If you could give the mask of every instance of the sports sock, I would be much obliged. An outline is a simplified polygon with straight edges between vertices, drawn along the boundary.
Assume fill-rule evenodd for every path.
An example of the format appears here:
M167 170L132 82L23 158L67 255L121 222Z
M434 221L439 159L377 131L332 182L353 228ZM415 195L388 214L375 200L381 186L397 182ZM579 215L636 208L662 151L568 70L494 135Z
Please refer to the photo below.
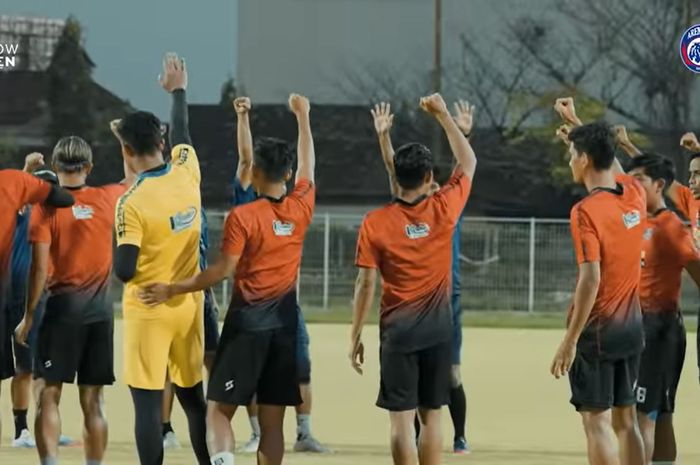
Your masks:
M297 418L297 438L300 439L305 438L311 436L310 415L306 414L298 414L296 418Z
M198 461L200 465L210 465L210 458L206 442L206 402L204 398L203 386L201 382L190 388L183 388L175 385L176 395L188 419L189 432L191 443Z
M102 463L101 461L93 460L86 460L86 465L102 465Z
M174 432L173 428L172 427L171 422L166 422L168 423L163 423L162 427L162 433L164 437L167 433Z
M653 460L652 465L677 465L677 462L675 461L654 461Z
M24 429L28 429L27 420L27 415L28 409L13 409L14 420L16 433L15 434L15 439L18 439L20 437L21 433Z
M462 385L458 386L458 387L451 389L450 394L449 412L454 426L454 439L465 438L465 429L467 405L466 396Z
M139 458L141 464L163 464L162 416L162 404L163 390L148 390L131 387L130 388L134 406L135 418L135 431L136 445Z
M259 438L261 433L259 421L257 416L250 416L249 419L250 424L252 432L252 435Z
M43 457L45 458L40 458L40 464L43 465L58 465L58 459L55 457Z
M235 465L234 454L229 452L224 452L211 456L211 465Z

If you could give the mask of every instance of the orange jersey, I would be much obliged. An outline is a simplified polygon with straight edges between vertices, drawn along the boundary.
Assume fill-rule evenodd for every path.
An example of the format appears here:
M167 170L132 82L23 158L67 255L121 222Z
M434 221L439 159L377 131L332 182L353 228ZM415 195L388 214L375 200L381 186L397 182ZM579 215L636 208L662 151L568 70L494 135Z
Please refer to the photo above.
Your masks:
M15 230L18 211L28 204L35 204L45 201L51 191L51 185L27 173L17 170L0 170L0 216L1 220L0 229L0 280L9 279L9 266L12 253L12 246Z
M451 328L450 296L451 292L452 238L456 224L470 194L471 180L460 170L455 172L446 185L433 196L421 198L410 204L398 199L385 207L372 211L365 217L359 232L356 260L357 267L379 269L382 279L382 294L380 315L383 344L392 345L406 351L417 350L449 339Z
M700 260L700 253L695 246L690 228L686 227L678 216L670 210L664 209L654 216L648 218L644 235L641 264L640 297L643 313L678 312L681 290L682 273L686 265L690 262Z
M640 184L633 177L622 175L616 178L618 184L616 189L598 189L574 206L571 212L571 232L578 263L599 262L601 273L598 293L586 327L579 341L579 350L591 351L599 355L622 356L640 351L643 344L643 335L639 297L640 261L646 214L646 195Z
M283 326L290 319L296 319L296 302L295 291L305 235L312 220L315 203L315 186L308 180L302 179L297 182L293 192L279 200L262 197L255 201L232 209L226 221L222 246L222 253L235 257L240 257L235 274L233 296L229 311L239 327L251 330L264 330Z
M676 206L678 209L686 218L690 223L692 230L692 234L695 241L696 245L700 245L700 201L695 199L690 189L686 186L678 185L676 188Z
M110 185L96 188L86 186L70 190L76 200L72 208L58 209L43 206L33 209L30 224L29 242L50 244L50 265L51 271L47 286L51 295L71 294L80 296L75 303L70 305L73 312L85 319L95 321L112 315L106 301L112 265L114 214L117 201L126 190L126 185Z

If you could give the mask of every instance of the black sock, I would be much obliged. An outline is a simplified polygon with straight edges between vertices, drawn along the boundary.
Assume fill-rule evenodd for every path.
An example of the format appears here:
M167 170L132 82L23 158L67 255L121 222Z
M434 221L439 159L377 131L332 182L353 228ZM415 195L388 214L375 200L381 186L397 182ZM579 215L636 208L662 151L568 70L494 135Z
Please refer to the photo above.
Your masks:
M450 394L449 412L453 423L455 434L455 440L461 438L465 438L465 429L467 405L466 396L462 385L458 386L458 387L451 389Z
M24 429L28 429L27 420L27 415L28 409L13 409L13 412L16 432L15 439L17 439L20 437L21 433Z
M210 458L206 442L206 414L207 408L204 396L202 382L191 388L182 388L175 385L175 392L177 397L187 416L191 443L198 461L200 465L210 465Z
M174 432L173 428L172 427L171 422L164 422L162 425L162 434L164 437L167 433Z
M417 442L420 435L421 425L419 417L417 411L416 414L414 418L414 426L416 434L416 440Z
M135 413L135 436L138 455L141 465L163 465L163 459L162 418L162 408L163 390L147 390L130 387Z

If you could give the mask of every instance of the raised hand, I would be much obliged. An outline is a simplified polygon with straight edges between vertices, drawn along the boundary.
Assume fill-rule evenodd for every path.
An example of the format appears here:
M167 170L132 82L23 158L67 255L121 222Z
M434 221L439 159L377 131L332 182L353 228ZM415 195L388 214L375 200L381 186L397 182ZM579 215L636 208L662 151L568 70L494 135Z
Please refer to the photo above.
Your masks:
M455 110L454 120L465 135L470 135L472 131L474 122L475 106L473 105L470 106L468 101L460 100L454 104Z
M559 127L556 131L556 136L562 140L566 145L570 145L569 135L571 131L571 126L564 124Z
M568 124L574 126L578 126L582 124L580 120L577 116L574 104L574 101L572 97L566 97L557 99L554 106L555 111L559 114L563 121Z
M696 135L692 132L688 132L683 135L680 141L680 145L684 148L690 151L700 151L700 143Z
M632 144L629 138L628 134L624 125L617 125L613 127L616 143L621 146L628 146Z
M383 102L375 105L371 112L374 122L375 129L378 135L388 134L392 128L394 116L391 112L391 104Z
M166 302L172 297L171 286L161 283L157 283L155 284L151 284L144 287L139 290L138 295L139 300L145 304L151 306L155 306Z
M166 92L171 93L179 89L187 89L188 77L184 59L180 58L177 54L170 52L165 55L163 62L163 72L159 77L160 84Z
M24 172L32 172L38 168L44 165L44 158L43 154L37 152L33 152L25 157Z
M298 117L302 115L308 115L310 111L310 104L309 100L305 97L296 93L292 93L289 98L289 102L288 102L290 110Z
M239 97L233 100L233 105L235 110L237 114L246 114L250 112L252 106L249 97Z
M442 96L438 92L420 99L420 107L425 111L435 117L444 116L446 115L449 116L449 112L446 104Z

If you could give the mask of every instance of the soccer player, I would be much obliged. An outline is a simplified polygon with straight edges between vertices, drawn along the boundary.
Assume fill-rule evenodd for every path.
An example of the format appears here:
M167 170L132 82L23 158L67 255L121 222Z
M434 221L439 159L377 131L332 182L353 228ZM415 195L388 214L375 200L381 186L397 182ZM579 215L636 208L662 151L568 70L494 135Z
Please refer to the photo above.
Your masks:
M646 191L648 220L644 236L640 288L640 298L644 321L645 343L637 386L637 397L640 427L645 444L647 463L675 463L677 452L673 422L676 394L685 358L686 344L686 333L680 308L681 281L684 268L700 287L700 254L696 247L689 227L685 226L677 214L667 207L664 198L667 187L672 185L675 175L673 163L667 158L653 154L642 154L633 159L629 173L637 179Z
M555 107L564 120L576 126L568 135L571 168L574 181L585 186L590 194L573 207L571 213L571 231L578 265L578 280L572 306L569 313L566 334L554 357L550 371L558 379L568 373L572 392L571 402L582 417L588 444L588 458L591 465L643 465L645 460L644 446L637 422L635 388L644 341L639 295L640 265L646 208L645 192L637 181L623 173L615 157L615 146L612 131L603 122L583 125L575 115L573 99L557 99Z
M451 304L453 321L451 385L449 409L454 429L453 452L457 454L466 454L470 452L465 433L466 409L467 405L466 398L461 378L461 361L462 333L460 295L460 268L459 263L461 228L461 214L455 226L452 242L452 281ZM398 187L394 170L394 151L390 134L394 116L389 103L380 103L374 107L371 112L378 137L383 159L390 181L391 192L394 197L398 196ZM459 102L455 105L456 109L455 121L466 137L470 137L473 126L473 116L474 108L465 102ZM418 435L420 430L420 421L416 416L415 425Z
M125 182L96 188L86 186L86 180L93 166L91 149L87 142L75 135L59 140L53 150L52 165L58 176L60 185L72 192L76 202L72 209L57 209L39 206L32 211L29 236L32 247L32 258L27 309L15 332L18 342L25 343L34 319L34 312L46 287L49 294L37 341L36 374L44 383L39 396L35 425L38 451L42 465L58 464L58 447L61 425L58 408L64 383L72 383L77 374L81 406L84 418L84 437L86 464L97 465L102 463L107 441L107 423L103 410L103 386L113 384L113 312L108 297L110 287L112 260L112 231L117 200L134 180L134 175L125 167Z
M302 404L296 406L297 435L294 447L295 452L302 452L325 453L330 452L313 435L311 431L311 416L312 400L311 377L311 363L309 351L309 336L301 309L297 303L298 322L296 343L299 384L302 400ZM241 96L234 101L234 105L237 115L237 134L239 159L234 184L232 208L255 201L257 197L252 185L253 141L250 127L249 114L251 107L250 99ZM251 438L240 450L245 453L255 453L258 449L260 438L260 428L257 410L257 404L254 400L247 408L252 432Z
M155 307L144 305L138 298L138 289L144 284L156 281L171 281L192 277L198 273L201 221L200 170L195 150L191 145L181 144L172 148L172 163L165 163L162 152L164 145L161 123L155 115L145 112L137 112L124 117L116 129L125 161L138 176L136 183L119 201L116 211L117 248L115 259L115 275L126 283L123 296L124 336L124 378L131 391L135 412L135 433L138 453L141 465L161 464L163 460L162 417L162 401L167 372L175 386L176 394L187 416L191 442L199 465L210 464L206 444L206 411L202 383L202 363L204 356L203 331L203 293L191 293ZM185 89L187 85L187 72L184 62L173 53L165 57L161 85L172 97L172 124L184 126L177 133L187 132Z
M391 450L395 464L414 464L417 459L423 465L440 464L442 437L440 422L440 409L449 402L453 338L453 316L450 306L451 286L452 241L455 227L468 198L476 165L476 157L468 141L449 113L442 96L435 94L421 99L420 106L441 124L448 138L457 163L451 178L437 193L430 195L433 183L433 156L426 147L416 143L406 144L398 149L393 159L398 194L391 204L369 213L365 218L359 232L356 263L359 269L355 290L350 355L353 368L361 374L364 360L364 347L361 336L363 326L372 305L378 270L381 275L383 288L380 315L381 346L380 353L381 382L377 405L389 411L391 426ZM417 457L413 421L417 408L421 424Z
M9 324L10 311L8 307L11 298L10 291L12 287L12 274L10 269L12 254L13 239L16 229L17 213L29 204L37 204L42 203L59 208L70 207L73 203L73 197L66 190L48 183L27 173L16 170L0 170L0 216L3 220L0 225L0 385L3 380L14 376L14 363L12 351L12 329Z
M314 174L315 157L309 117L309 101L304 97L292 93L289 100L290 109L296 116L299 130L298 165L294 190L287 196L285 183L291 178L293 155L286 142L267 138L259 139L255 150L251 183L259 196L258 200L231 210L226 222L220 259L194 278L149 285L142 290L141 298L150 305L181 299L183 295L210 287L230 276L234 275L234 289L208 388L208 433L213 465L234 465L234 438L230 422L238 406L248 405L257 395L261 435L257 459L261 465L281 464L284 452L283 421L286 406L301 404L297 373L296 348L297 319L296 302L296 285L304 237L312 219L315 201Z

